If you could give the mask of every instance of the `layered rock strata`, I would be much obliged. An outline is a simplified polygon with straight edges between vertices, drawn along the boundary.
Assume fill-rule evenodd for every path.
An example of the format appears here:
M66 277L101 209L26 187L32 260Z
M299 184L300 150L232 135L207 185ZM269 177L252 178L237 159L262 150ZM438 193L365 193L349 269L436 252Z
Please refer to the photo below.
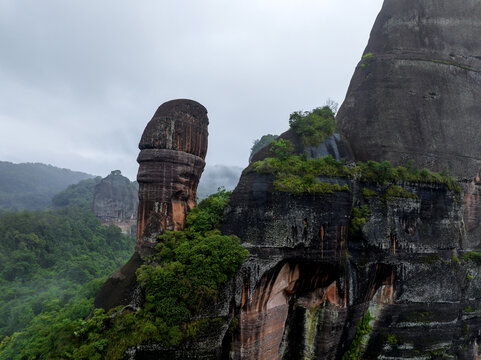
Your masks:
M471 360L479 340L476 334L481 328L481 318L474 311L467 316L466 310L474 309L481 298L473 293L481 284L481 280L471 274L477 265L470 261L463 261L463 244L462 205L458 195L450 192L444 185L403 183L404 188L417 195L416 199L400 198L386 199L383 194L388 185L336 178L326 180L349 185L351 191L320 195L295 195L273 191L271 184L274 179L247 168L231 198L231 208L222 227L223 232L237 234L252 254L239 272L237 286L230 289L235 302L231 311L239 316L239 325L233 334L229 334L229 359L340 359L350 349L360 318L369 312L375 318L370 322L373 329L365 338L362 350L364 358L377 359L431 358L433 353ZM372 212L360 235L349 233L349 226L352 209L362 203L367 205ZM364 186L378 194L367 200L360 194ZM467 327L471 329L468 335L459 330Z
M385 193L390 184L364 182L349 178L325 178L321 180L348 185L350 190L326 194L289 194L275 191L272 186L273 176L257 173L251 165L244 172L234 192L221 229L224 234L236 234L252 254L239 270L235 278L224 287L217 300L199 316L224 319L223 325L207 332L175 349L168 349L156 344L148 344L129 350L130 359L165 357L176 359L340 359L350 351L359 351L365 359L428 359L443 358L473 359L478 356L481 328L481 276L474 249L466 247L462 195L451 191L444 184L401 182L397 184L416 197L386 197ZM353 208L365 204L371 211L361 233L349 231ZM363 336L359 346L352 345L358 336L358 323L369 313L372 318L368 323L372 327ZM377 195L363 196L363 188Z
M197 204L197 187L205 165L204 159L207 151L208 125L207 110L200 104L192 100L179 99L163 103L157 110L143 132L139 145L140 152L138 156L139 168L137 179L139 185L138 196L137 236L135 253L126 265L109 277L94 301L95 307L107 310L120 305L129 306L136 309L142 304L141 290L136 280L135 272L144 262L145 255L151 253L152 248L157 242L157 237L166 230L183 230L186 213Z
M138 198L138 189L135 183L131 183L129 179L121 175L120 171L116 170L111 172L111 174L104 178L96 185L94 190L93 211L95 215L101 219L103 225L115 225L121 228L122 232L129 235L136 234Z
M207 110L200 104L191 100L180 99L167 102L161 105L145 128L139 144L140 153L138 157L139 167L137 179L139 186L139 198L137 234L137 248L156 243L157 236L166 230L179 230L183 229L186 213L195 206L197 199L197 187L205 165L204 160L207 152L208 124Z
M455 192L442 183L363 181L357 177L334 178L324 177L317 180L349 186L349 190L325 194L292 194L276 191L272 184L275 176L257 173L252 165L245 170L233 194L221 228L223 235L236 234L251 254L232 280L221 289L218 300L200 313L198 317L223 319L223 324L175 348L166 348L154 342L129 349L128 359L336 359L354 358L377 359L481 359L481 246L479 225L481 217L481 181L477 174L481 166L479 134L481 53L477 36L481 29L481 4L476 0L403 0L386 0L373 30L369 44L352 80L346 99L339 112L338 119L343 136L333 136L316 148L304 148L294 133L288 132L280 136L292 141L297 152L314 158L327 155L350 160L389 160L398 165L405 165L408 160L433 170L447 170L462 179L463 191ZM352 226L354 209L363 206L369 210L361 231ZM395 196L388 196L387 189L393 185L404 188ZM255 155L254 161L270 156L269 147Z
M386 0L376 21L363 57L356 69L346 96L337 117L341 132L351 144L356 160L389 160L397 165L405 165L410 159L420 166L437 171L446 170L455 176L473 178L481 168L481 143L478 136L481 131L481 43L478 38L481 31L481 5L478 0L436 0Z

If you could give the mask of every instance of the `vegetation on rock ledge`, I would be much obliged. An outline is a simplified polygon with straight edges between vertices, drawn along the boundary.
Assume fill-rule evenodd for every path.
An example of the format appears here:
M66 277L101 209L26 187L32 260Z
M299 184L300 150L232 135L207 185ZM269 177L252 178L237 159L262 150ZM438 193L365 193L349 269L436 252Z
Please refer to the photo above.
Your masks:
M276 175L273 184L276 191L295 193L331 193L335 191L349 191L348 186L335 184L320 180L319 177L343 177L355 179L365 183L378 183L386 185L400 181L443 184L457 194L461 193L461 188L452 177L442 173L437 173L424 169L418 169L413 162L409 162L406 167L401 166L395 167L388 161L378 162L374 161L360 162L348 167L344 162L336 160L331 155L321 158L309 159L303 154L294 154L293 145L287 140L281 139L277 141L272 141L270 150L273 156L253 164L255 170L260 173ZM388 191L387 197L417 198L417 195L409 192L394 184ZM376 194L368 189L364 191L368 198Z

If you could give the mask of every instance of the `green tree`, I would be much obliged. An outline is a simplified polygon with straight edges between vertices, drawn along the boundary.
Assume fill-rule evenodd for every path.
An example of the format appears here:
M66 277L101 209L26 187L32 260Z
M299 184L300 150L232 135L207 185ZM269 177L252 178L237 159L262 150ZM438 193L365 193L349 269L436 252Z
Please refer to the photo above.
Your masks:
M331 135L335 132L336 126L335 114L329 106L322 107L316 108L311 111L303 111L295 112L290 115L289 122L290 128L294 130L301 138L304 145L309 146L316 146L323 142L327 136Z

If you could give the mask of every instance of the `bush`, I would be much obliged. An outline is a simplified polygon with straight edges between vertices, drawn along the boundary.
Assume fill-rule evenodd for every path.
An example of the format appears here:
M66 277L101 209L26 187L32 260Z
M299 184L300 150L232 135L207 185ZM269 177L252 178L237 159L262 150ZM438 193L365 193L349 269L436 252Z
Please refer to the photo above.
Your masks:
M401 187L396 185L391 185L386 191L384 199L391 202L395 198L417 199L419 198L417 194L413 193L410 192Z
M367 221L371 215L372 211L369 209L367 205L362 205L361 207L357 207L353 209L351 217L350 227L349 228L349 232L352 234L359 232L363 229L362 228Z
M266 158L265 160L254 163L255 170L260 173L275 174L276 178L273 183L274 189L277 191L300 194L301 193L314 193L321 194L332 193L338 191L349 191L348 185L333 184L328 182L323 182L317 179L319 176L338 177L345 177L349 175L349 169L340 161L336 160L330 156L314 159L307 159L303 156L299 155L291 155L287 157L281 156L282 157Z
M331 155L321 158L307 159L305 155L293 155L292 144L287 140L282 139L274 142L271 151L274 156L254 163L253 166L256 172L275 175L274 187L278 191L284 191L297 193L306 192L321 193L346 190L345 186L341 187L321 185L315 179L322 176L333 177L351 177L365 183L376 183L387 184L391 182L403 181L444 184L452 191L459 196L461 188L452 177L445 174L435 173L425 169L419 170L410 161L406 167L393 167L389 161L378 162L374 161L360 162L350 169L341 161L334 159ZM389 188L385 199L389 200L395 197L412 198L416 200L418 196L394 184ZM368 200L377 193L367 188L362 188L362 195Z
M274 157L282 161L284 161L288 159L294 152L294 148L292 144L289 140L281 139L277 140L273 140L271 141L271 145L270 152L272 153Z
M361 193L365 200L370 200L372 197L377 196L377 193L369 188L363 187L361 191Z
M317 146L323 142L325 138L333 134L336 129L336 124L335 115L332 109L328 106L316 108L311 111L299 112L295 112L290 115L289 122L289 126L301 137L302 141L305 146Z

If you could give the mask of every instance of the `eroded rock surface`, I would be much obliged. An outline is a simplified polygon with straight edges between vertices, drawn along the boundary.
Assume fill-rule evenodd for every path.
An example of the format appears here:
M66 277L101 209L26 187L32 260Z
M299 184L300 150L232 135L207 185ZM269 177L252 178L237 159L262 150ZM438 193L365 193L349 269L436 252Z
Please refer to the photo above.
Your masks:
M385 0L383 7L375 23L368 45L351 81L345 100L340 109L337 117L341 132L352 146L356 160L389 160L398 165L405 165L411 158L420 166L437 171L447 170L455 176L473 178L481 168L481 143L478 136L481 131L481 43L478 38L481 31L481 3L477 0L408 0Z
M234 308L239 315L239 325L230 342L229 359L340 359L350 349L360 318L369 312L374 318L371 322L373 329L368 335L362 348L363 358L380 359L437 358L432 354L472 359L477 348L481 319L476 311L481 297L474 294L481 284L477 277L477 263L463 259L463 254L470 253L463 246L463 207L460 197L443 185L414 183L400 184L418 198L382 198L387 185L363 183L353 180L348 183L351 191L324 195L297 195L274 192L270 184L272 179L247 168L231 200L231 208L222 229L224 233L237 233L251 252L251 257L240 271L238 286L233 294L236 300ZM361 203L367 204L372 213L360 234L349 233L351 209ZM377 194L368 200L361 195L362 187L368 187Z
M157 236L166 230L183 230L186 213L195 206L197 199L197 187L205 165L204 160L207 152L208 124L207 110L200 104L191 100L180 99L167 102L160 106L146 127L139 143L140 153L137 160L140 164L137 179L139 186L139 211L137 233L137 248L156 243Z
M160 106L146 127L139 143L140 153L138 157L139 169L137 179L139 185L138 196L137 237L135 253L126 265L109 277L95 300L95 307L107 310L120 305L136 308L142 303L141 291L136 279L135 271L144 263L145 256L151 253L152 248L157 242L157 237L166 230L183 230L186 213L197 204L197 187L205 164L204 160L207 150L208 125L207 110L200 104L192 100L180 99L167 102ZM109 176L117 176L120 174L112 174Z
M358 67L338 116L342 135L334 135L316 148L305 149L291 130L280 136L292 141L297 152L313 158L326 155L351 160L389 160L398 165L405 165L409 159L432 170L447 170L462 180L463 190L459 193L442 184L396 181L409 196L385 196L389 185L383 182L362 182L356 177L319 179L348 186L350 190L324 194L292 194L275 191L272 184L274 176L257 173L252 165L245 169L233 194L221 228L222 233L238 235L251 255L220 293L217 302L202 311L199 317L223 319L223 324L176 348L167 349L157 344L145 344L129 350L129 359L242 359L263 360L286 359L341 359L349 353L351 358L382 359L479 359L481 338L481 246L479 226L481 218L481 193L478 172L481 167L480 117L481 111L481 46L478 38L481 28L481 3L477 0L386 0L374 27L365 55ZM160 142L147 135L145 150L160 150L185 146L181 140ZM362 205L371 210L361 231L352 230L353 209ZM141 166L164 156L155 152L141 159ZM270 156L268 146L254 156L254 161ZM160 134L174 134L163 127L153 127ZM160 216L158 222L175 228L174 217L164 224ZM359 323L370 318L360 337ZM173 192L165 181L167 194Z

